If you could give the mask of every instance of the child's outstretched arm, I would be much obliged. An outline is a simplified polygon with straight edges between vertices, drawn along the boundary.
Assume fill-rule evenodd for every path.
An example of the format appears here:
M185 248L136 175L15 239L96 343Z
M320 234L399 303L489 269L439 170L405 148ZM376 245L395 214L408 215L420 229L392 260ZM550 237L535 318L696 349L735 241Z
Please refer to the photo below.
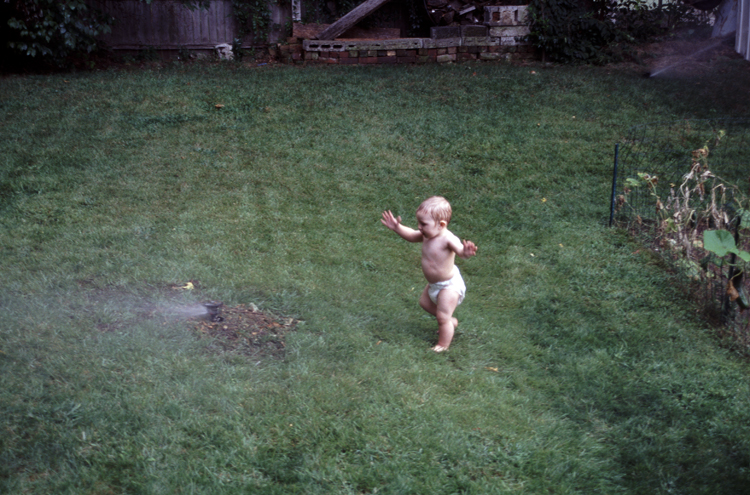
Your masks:
M423 239L422 233L417 230L412 229L401 224L401 217L394 217L391 211L387 210L382 213L381 223L398 234L398 235L410 242L421 242Z
M459 237L453 236L449 241L449 245L451 249L456 253L456 255L464 259L467 259L476 254L477 250L477 246L473 242L466 240L460 241Z

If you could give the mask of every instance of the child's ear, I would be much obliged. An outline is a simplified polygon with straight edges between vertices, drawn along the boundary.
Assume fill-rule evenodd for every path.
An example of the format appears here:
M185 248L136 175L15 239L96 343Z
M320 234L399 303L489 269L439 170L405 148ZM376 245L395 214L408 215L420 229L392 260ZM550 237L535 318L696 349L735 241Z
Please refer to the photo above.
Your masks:
M443 228L447 227L448 222L444 220L441 220L439 223L440 227Z

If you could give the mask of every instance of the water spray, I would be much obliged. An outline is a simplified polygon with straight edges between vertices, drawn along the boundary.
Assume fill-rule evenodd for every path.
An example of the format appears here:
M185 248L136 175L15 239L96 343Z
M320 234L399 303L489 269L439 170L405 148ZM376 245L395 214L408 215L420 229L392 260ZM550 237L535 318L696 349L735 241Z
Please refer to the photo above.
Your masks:
M693 53L688 55L681 60L656 71L644 73L644 77L651 78L656 76L666 71L684 63L696 56L702 53L717 47L727 41L729 38L734 36L734 32L732 35L722 38L721 38L716 42Z

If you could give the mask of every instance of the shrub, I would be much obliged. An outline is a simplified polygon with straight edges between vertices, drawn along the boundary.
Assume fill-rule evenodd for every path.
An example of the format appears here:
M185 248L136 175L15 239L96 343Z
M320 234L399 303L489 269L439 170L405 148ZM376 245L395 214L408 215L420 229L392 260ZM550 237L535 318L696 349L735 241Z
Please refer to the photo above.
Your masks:
M9 17L6 22L9 29L7 47L27 57L38 57L48 59L59 65L63 65L68 57L76 53L90 53L97 49L97 35L109 32L113 18L96 9L91 8L82 0L55 1L51 0L13 0L8 11Z
M533 45L542 50L544 55L553 61L568 62L575 61L591 63L603 63L620 60L630 44L648 41L672 32L678 27L705 23L691 8L681 3L671 3L661 6L649 4L646 0L531 0L529 6L531 21L531 33L529 38Z

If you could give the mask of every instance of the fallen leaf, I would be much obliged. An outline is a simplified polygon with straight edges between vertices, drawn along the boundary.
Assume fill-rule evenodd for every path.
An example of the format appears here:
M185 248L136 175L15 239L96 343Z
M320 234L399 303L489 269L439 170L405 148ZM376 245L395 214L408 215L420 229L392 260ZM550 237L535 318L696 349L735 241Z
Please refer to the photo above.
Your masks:
M738 299L740 295L736 288L734 286L732 280L729 280L727 287L726 292L729 297L730 301L734 302L734 301Z
M222 104L216 104L215 107L216 109L220 109L224 108L224 105Z
M498 368L494 367L486 367L484 368L490 371L497 372L499 372Z

